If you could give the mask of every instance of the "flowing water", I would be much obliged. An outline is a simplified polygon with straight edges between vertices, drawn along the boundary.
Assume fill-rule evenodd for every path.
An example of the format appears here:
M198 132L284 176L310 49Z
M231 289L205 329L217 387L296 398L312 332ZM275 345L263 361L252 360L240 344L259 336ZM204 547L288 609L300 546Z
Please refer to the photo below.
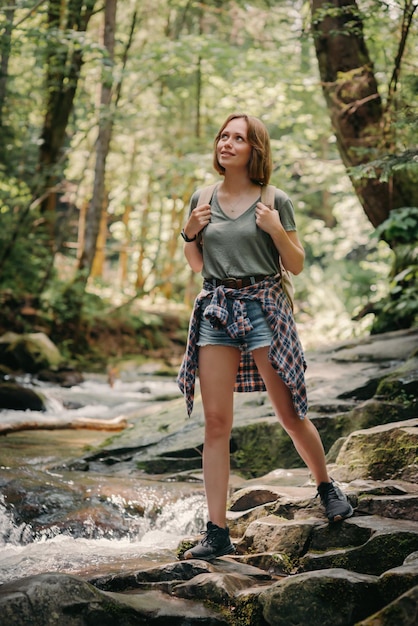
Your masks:
M157 519L144 518L137 526L135 532L127 533L126 538L89 538L94 524L92 519L90 528L86 527L86 536L73 538L70 533L61 533L58 528L54 531L39 532L33 539L31 529L26 524L18 525L14 524L0 502L0 582L2 583L34 574L45 572L63 572L83 575L116 572L140 567L145 568L156 564L175 560L175 551L182 536L196 533L201 526L204 510L204 499L201 494L183 498L167 506Z
M202 527L205 517L205 500L201 483L165 481L145 476L126 468L125 473L69 471L63 462L79 457L103 442L110 434L103 431L56 429L59 424L67 424L82 419L113 420L119 416L132 417L139 409L156 402L178 397L179 393L174 380L148 376L138 380L117 380L111 388L104 377L91 377L80 385L67 389L26 379L25 384L40 388L46 399L47 409L45 413L25 411L0 411L0 421L3 428L8 424L15 428L23 423L35 429L11 433L0 438L0 583L47 571L73 573L87 576L147 567L160 563L173 561L179 541L185 536L197 533ZM53 423L54 430L44 430Z

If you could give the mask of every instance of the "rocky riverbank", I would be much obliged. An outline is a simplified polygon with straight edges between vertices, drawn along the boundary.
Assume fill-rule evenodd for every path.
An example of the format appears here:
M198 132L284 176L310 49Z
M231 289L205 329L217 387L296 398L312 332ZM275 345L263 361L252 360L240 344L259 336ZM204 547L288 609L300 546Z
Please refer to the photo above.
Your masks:
M75 576L64 573L48 572L4 584L0 589L0 609L4 626L51 626L55 624L121 626L139 624L184 624L278 626L413 626L418 620L418 330L390 333L319 350L308 356L307 376L312 418L319 429L326 448L332 476L342 484L356 510L353 517L335 526L328 525L308 473L300 465L289 439L279 428L264 394L238 394L236 400L236 418L231 440L232 477L228 519L237 554L217 559L212 563L181 560L182 551L199 538L187 536L169 562L146 567L109 568L108 572L90 570ZM146 475L162 482L194 482L201 487L202 411L198 396L193 417L187 421L182 397L141 411L126 428L95 450L66 461L65 470L73 473L81 471L110 480L122 475ZM2 485L7 502L8 485Z

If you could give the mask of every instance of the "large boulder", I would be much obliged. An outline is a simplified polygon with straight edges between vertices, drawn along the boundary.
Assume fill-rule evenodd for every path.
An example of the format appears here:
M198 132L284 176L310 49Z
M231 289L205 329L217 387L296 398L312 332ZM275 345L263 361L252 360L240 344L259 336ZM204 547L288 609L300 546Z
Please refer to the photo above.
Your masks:
M159 591L146 591L132 595L104 592L72 575L47 573L27 578L0 586L0 605L1 623L5 626L56 626L60 624L67 626L135 626L151 624L177 626L187 625L224 626L228 624L221 613L207 607L202 603L179 598L173 599Z
M344 569L328 569L322 571L296 575L277 582L259 596L259 600L263 607L263 617L270 626L288 626L292 624L300 626L346 626L354 624L382 607L382 599L379 592L378 581L376 577L363 574L354 573Z
M418 586L418 552L414 552L407 557L401 566L388 570L381 575L379 581L383 596L387 601L394 600L411 589Z
M2 623L8 626L54 626L61 623L70 626L82 626L95 623L104 626L133 626L139 623L137 613L129 607L125 607L96 589L91 585L73 576L62 574L44 574L30 577L0 586L0 611Z
M344 530L337 535L337 545L333 545L332 538L328 532L324 533L328 540L327 548L321 553L317 548L322 544L322 550L325 542L323 538L319 537L319 542L316 541L316 535L321 535L321 528L313 528L313 536L311 540L310 550L300 559L299 570L316 570L337 567L342 567L350 570L367 574L379 575L388 570L401 565L406 557L418 550L418 525L406 520L397 520L382 518L375 516L355 516L344 522L343 527L348 529L348 533ZM342 544L345 536L345 541L347 548L343 549ZM348 543L347 537L351 537Z
M349 481L360 478L384 479L393 478L402 478L412 481L418 481L418 418L392 423L354 432L345 440L339 452L336 462L337 468L334 474L340 480Z
M35 373L44 368L53 368L57 367L64 361L58 349L48 337L43 333L31 333L20 335L9 332L0 337L0 363L14 370L29 373Z
M15 382L0 382L0 409L18 410L45 411L46 409L43 398L33 390L25 387Z

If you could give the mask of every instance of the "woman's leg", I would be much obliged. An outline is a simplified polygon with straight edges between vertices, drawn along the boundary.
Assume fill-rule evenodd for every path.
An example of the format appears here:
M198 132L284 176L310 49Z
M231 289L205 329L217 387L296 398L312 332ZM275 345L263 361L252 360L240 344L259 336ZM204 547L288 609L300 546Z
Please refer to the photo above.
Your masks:
M268 360L268 348L260 348L253 351L253 355L258 369L265 383L270 400L281 424L290 436L297 451L310 470L316 481L318 492L325 509L329 522L337 522L350 517L353 513L353 509L346 496L335 483L330 481L327 470L323 445L316 427L307 417L300 419L295 411L289 390L278 375Z
M205 433L203 453L203 471L209 518L211 522L222 528L226 527L226 506L228 494L230 459L230 436L233 420L233 395L236 376L240 360L240 349L216 345L208 345L199 348L199 374L200 386L205 417Z
M283 427L290 436L297 451L315 478L317 485L330 482L327 470L323 445L316 427L306 416L303 420L299 418L294 408L290 392L286 386L272 366L268 358L268 347L253 350L253 356L260 374L264 380L271 403L278 418Z

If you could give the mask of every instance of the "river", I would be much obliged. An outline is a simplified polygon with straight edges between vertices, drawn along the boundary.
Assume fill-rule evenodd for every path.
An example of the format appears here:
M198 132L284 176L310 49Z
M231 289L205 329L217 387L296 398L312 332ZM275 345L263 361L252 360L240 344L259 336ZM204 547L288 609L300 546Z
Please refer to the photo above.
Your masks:
M174 378L131 374L109 386L105 376L88 376L83 383L68 389L34 381L27 377L22 382L43 392L48 409L45 413L25 411L0 411L0 420L3 428L8 424L17 429L25 424L25 430L12 432L0 438L0 583L47 571L72 573L85 576L142 567L175 560L178 542L185 536L195 534L201 529L205 518L205 502L202 483L198 480L185 482L147 476L129 466L115 473L110 467L99 472L71 469L66 466L102 444L113 434L104 430L65 428L59 426L97 419L101 423L121 418L130 421L141 410L158 402L165 402L180 396Z

